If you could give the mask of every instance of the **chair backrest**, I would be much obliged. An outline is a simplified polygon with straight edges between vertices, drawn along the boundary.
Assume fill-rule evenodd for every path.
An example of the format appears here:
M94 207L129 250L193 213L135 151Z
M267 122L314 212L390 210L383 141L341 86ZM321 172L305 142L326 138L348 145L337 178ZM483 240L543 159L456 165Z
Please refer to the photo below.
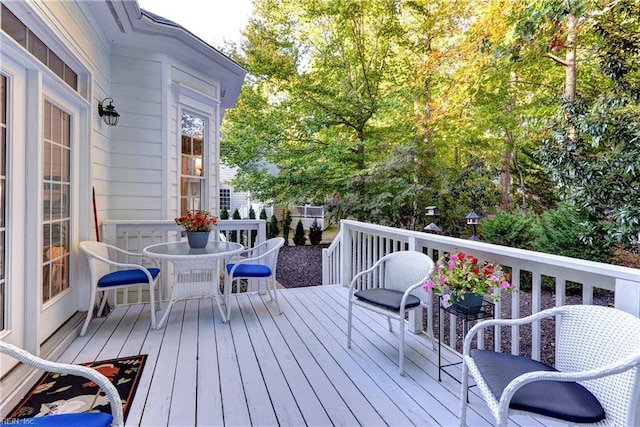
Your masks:
M98 279L111 272L112 269L110 265L102 261L101 259L111 260L109 252L112 246L102 242L92 241L83 241L79 243L81 251L85 253L88 258L92 284L95 285Z
M570 305L562 307L556 345L556 358L555 367L561 371L583 371L604 366L635 355L637 362L635 368L619 374L582 383L599 399L607 415L607 422L611 425L635 425L636 406L640 397L640 319L628 313L613 308L590 305Z
M260 263L269 266L274 272L276 267L278 256L280 248L284 245L284 238L280 237L276 237L270 239L266 241L264 251L263 253L271 251L262 259Z
M381 276L383 279L383 285L385 288L398 290L404 292L411 286L428 278L434 272L434 263L432 259L424 253L415 251L397 251L382 257L380 265L382 269ZM424 302L428 295L420 286L411 293Z

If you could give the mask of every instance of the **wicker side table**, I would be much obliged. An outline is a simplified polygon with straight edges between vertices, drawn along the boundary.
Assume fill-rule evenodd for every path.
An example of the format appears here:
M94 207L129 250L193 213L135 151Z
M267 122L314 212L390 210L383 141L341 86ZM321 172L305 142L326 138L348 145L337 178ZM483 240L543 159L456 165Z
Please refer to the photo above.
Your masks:
M469 322L479 320L494 318L494 304L489 301L483 300L482 305L478 313L468 314L466 310L456 305L452 305L445 308L442 303L442 296L438 297L439 310L438 323L439 329L438 333L439 337L438 344L438 365L439 369L438 374L438 381L442 381L441 374L443 372L455 380L460 383L460 380L447 371L445 368L461 364L463 362L457 362L443 365L441 351L443 335L443 320L445 312L462 318L463 324L463 339L469 331Z

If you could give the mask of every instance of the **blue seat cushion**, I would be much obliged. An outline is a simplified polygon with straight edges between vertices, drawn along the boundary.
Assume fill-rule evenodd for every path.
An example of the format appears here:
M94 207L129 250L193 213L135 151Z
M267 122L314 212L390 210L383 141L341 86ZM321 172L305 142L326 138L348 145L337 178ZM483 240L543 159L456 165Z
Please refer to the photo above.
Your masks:
M92 427L108 427L111 425L113 418L111 414L100 412L91 412L89 413L74 413L62 414L28 418L5 420L0 426L11 426L22 425L26 426L65 427L73 426Z
M272 270L267 266L259 264L239 264L237 268L234 270L233 277L244 277L257 278L268 277L272 275ZM226 264L227 273L230 273L233 268L235 264Z
M379 288L356 291L353 295L360 300L394 311L399 312L401 302L404 292L396 290ZM405 305L405 309L413 308L420 305L420 299L413 295L409 295Z
M605 412L596 397L583 386L575 382L565 382L544 380L526 384L515 393L509 407L576 423L595 423L605 419ZM534 371L557 371L556 369L540 362L525 357L479 349L473 349L470 354L494 396L499 399L504 389L511 380L523 374Z
M98 287L107 287L123 285L130 285L143 283L147 283L148 281L146 274L141 270L137 269L132 269L128 270L120 270L105 275L98 280ZM161 269L155 268L148 268L149 272L154 279L159 275Z

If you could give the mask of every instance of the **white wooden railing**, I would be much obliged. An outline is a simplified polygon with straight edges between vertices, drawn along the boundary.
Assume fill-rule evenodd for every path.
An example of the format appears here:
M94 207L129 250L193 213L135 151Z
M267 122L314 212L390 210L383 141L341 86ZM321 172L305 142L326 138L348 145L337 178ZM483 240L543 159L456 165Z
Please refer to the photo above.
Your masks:
M157 243L173 241L179 241L187 238L182 236L183 228L171 220L142 221L132 220L105 220L102 225L102 235L105 242L129 251L141 253L144 247ZM259 219L231 220L219 220L219 221L210 237L211 240L218 240L220 232L224 234L227 241L233 241L241 243L246 247L252 247L266 240L266 221ZM126 288L116 296L116 301L137 302L145 301L145 293L126 292ZM172 266L165 261L160 268L168 273L161 276L161 284L164 295L169 295Z
M330 246L323 250L323 284L341 284L347 287L352 277L359 271L369 267L378 259L388 253L400 250L414 250L423 252L436 259L445 252L459 250L473 255L479 259L501 264L511 268L513 284L519 289L521 272L530 272L532 276L531 307L525 310L521 306L521 292L513 293L511 300L511 317L520 317L522 312L529 314L537 312L546 307L541 306L543 290L543 277L550 277L555 283L555 306L563 305L566 300L567 282L578 283L582 288L582 304L594 304L594 290L603 289L613 292L615 307L640 317L640 269L630 268L484 243L480 241L474 241L388 227L342 219L339 234ZM533 324L531 356L540 359L540 324ZM512 354L519 354L519 328L515 327L510 330L509 338ZM460 323L450 314L447 336L461 338ZM420 332L424 329L423 319L417 315L409 319L411 329L415 332ZM495 333L494 348L499 351L502 345L501 333ZM427 330L431 330L436 313L428 313ZM496 318L500 316L502 303L497 303L495 309ZM457 347L453 342L446 342L452 349ZM483 345L483 337L479 337L479 346Z

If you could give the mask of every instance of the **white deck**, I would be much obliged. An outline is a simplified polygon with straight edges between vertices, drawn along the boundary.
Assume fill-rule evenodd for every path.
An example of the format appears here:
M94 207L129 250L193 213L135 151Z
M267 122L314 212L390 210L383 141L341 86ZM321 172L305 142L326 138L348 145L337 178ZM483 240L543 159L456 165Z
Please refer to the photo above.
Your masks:
M279 315L266 295L246 294L232 298L232 322L223 325L211 299L197 299L175 303L166 326L159 330L151 330L147 305L118 306L106 319L93 319L85 336L77 338L61 357L59 361L79 363L138 354L148 354L148 359L127 420L127 425L158 426L207 426L211 425L244 426L306 425L319 426L337 425L452 426L458 424L459 384L445 374L438 382L438 357L430 339L423 335L406 334L407 348L404 378L398 374L396 332L388 332L384 317L355 308L353 343L351 350L346 347L346 289L335 286L283 289L280 293L283 314ZM470 426L490 425L488 410L471 388L468 422ZM542 425L532 418L517 417L512 425ZM450 353L444 353L449 363L458 359ZM459 377L459 369L453 366L453 373Z

